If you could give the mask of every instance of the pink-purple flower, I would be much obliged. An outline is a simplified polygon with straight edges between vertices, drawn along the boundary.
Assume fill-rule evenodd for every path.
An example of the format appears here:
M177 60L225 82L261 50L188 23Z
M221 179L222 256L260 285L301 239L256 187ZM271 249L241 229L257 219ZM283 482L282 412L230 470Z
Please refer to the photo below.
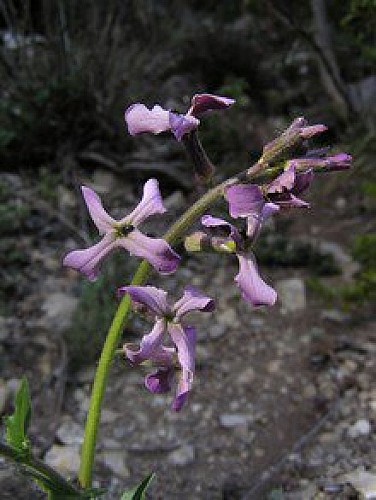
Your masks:
M351 167L352 159L351 155L345 153L341 153L331 156L325 156L325 149L322 151L312 151L307 153L304 157L291 160L287 162L289 166L294 166L297 171L300 171L310 169L321 170L330 172L346 170Z
M262 188L257 185L249 184L239 184L229 187L226 191L226 199L228 199L230 215L234 218L243 217L247 219L247 236L254 237L259 230L264 220L281 208L309 207L309 204L297 197L308 188L312 182L313 176L312 170L302 173L296 173L294 164L292 164L269 184Z
M139 346L132 344L124 344L124 350L128 359L136 365L149 360L157 369L145 377L145 386L151 393L165 393L171 390L176 370L176 357L180 368L177 383L176 395L173 404L173 409L178 412L185 403L192 386L195 369L195 357L196 331L194 327L185 325L182 321L183 317L190 312L195 311L209 312L214 310L215 305L213 300L192 287L186 289L181 299L171 307L167 301L167 294L164 290L149 286L125 286L118 290L119 296L129 295L136 306L140 306L144 308L155 317L155 323L150 333L143 336Z
M275 290L263 281L259 274L253 253L248 255L245 253L246 247L246 243L235 226L222 219L208 215L204 215L201 220L202 225L216 238L216 244L220 247L230 248L233 243L235 253L239 262L239 272L234 279L240 290L243 298L249 303L255 306L267 305L270 306L276 302L277 296ZM222 237L218 237L218 231L222 232Z
M131 254L147 260L160 274L171 274L178 268L180 258L164 239L152 238L142 233L137 227L151 215L164 213L166 210L163 204L157 180L149 179L145 184L143 190L143 196L140 202L130 214L120 220L115 220L106 212L98 195L91 189L85 186L81 188L84 199L91 217L99 232L103 237L100 242L86 249L72 251L66 255L63 261L64 266L71 267L84 274L89 280L94 281L98 276L100 264L105 257L116 248L123 248Z
M152 109L148 109L144 104L138 103L131 105L125 112L125 120L127 124L129 133L135 135L146 132L156 134L166 131L171 131L177 140L180 142L184 135L198 128L200 122L199 118L205 113L216 110L228 109L235 101L229 98L208 94L197 94L192 97L191 106L185 115L179 114L163 109L160 105L155 105Z

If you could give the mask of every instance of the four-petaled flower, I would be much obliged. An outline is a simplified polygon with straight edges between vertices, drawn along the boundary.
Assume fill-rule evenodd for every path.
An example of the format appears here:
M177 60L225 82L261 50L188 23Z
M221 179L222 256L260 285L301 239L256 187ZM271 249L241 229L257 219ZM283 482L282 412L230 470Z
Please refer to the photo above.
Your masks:
M262 223L268 216L282 208L307 207L310 205L296 196L305 191L310 185L313 178L313 174L312 170L302 173L296 173L294 164L292 164L275 179L269 184L262 188L257 185L249 184L238 184L227 188L225 196L229 204L229 209L230 215L234 218L243 217L247 219L247 232L248 236L254 237L259 230Z
M263 281L258 272L253 253L249 257L245 253L247 242L243 239L236 227L224 220L208 215L204 215L201 220L202 225L206 227L213 236L218 235L218 230L223 234L222 238L217 237L216 244L230 248L233 243L235 253L239 262L239 272L234 279L240 289L243 299L255 306L267 305L271 306L276 302L277 296L275 290Z
M176 394L173 404L173 409L178 412L184 405L192 386L195 367L195 354L196 332L195 327L184 325L181 321L186 314L193 311L200 311L209 312L214 310L215 305L213 300L192 287L186 289L181 299L171 307L167 301L167 293L163 290L150 286L124 286L117 291L119 296L129 295L136 306L142 306L155 316L155 323L150 333L143 336L139 347L129 344L124 345L124 350L129 360L134 364L139 364L148 360L157 367L156 371L146 376L145 385L148 390L153 393L165 393L171 389L175 370L176 352L181 371L178 380ZM168 332L175 347L164 345L164 340Z
M125 112L125 120L127 124L129 133L135 135L146 132L157 134L170 130L179 142L185 134L197 129L200 123L199 117L209 111L226 109L236 102L229 98L208 94L197 94L192 97L190 109L184 114L177 114L164 109L160 105L155 105L150 111L144 104L138 103L131 105Z
M118 247L126 249L129 253L148 260L155 269L162 274L171 274L177 269L180 259L179 255L175 253L166 241L162 239L148 237L137 229L138 225L151 215L167 211L163 204L157 180L151 179L145 183L143 190L143 196L140 202L130 214L118 221L113 219L105 210L98 195L92 190L84 185L81 189L84 199L91 217L99 232L103 237L100 242L86 249L73 251L67 254L63 261L63 265L76 269L86 275L89 280L93 281L97 278L100 264L105 256Z

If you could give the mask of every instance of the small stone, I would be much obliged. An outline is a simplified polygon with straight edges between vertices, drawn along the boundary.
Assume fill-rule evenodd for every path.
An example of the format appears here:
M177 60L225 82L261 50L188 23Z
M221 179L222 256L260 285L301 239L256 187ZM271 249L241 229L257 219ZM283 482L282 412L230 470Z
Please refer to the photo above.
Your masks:
M176 466L182 466L180 467L186 466L194 462L195 456L195 451L193 445L183 445L169 454L168 459L169 463Z
M321 241L319 247L320 251L331 254L338 265L341 268L343 280L350 281L355 273L359 271L360 266L359 263L354 261L351 255L347 254L342 247L338 244L334 242L326 241Z
M336 434L331 432L325 432L321 434L318 439L319 439L320 443L324 444L331 443L335 442L335 441L337 438Z
M371 400L369 403L369 405L372 411L376 412L376 400Z
M248 367L248 368L241 372L239 375L237 380L240 385L245 385L253 383L255 379L256 375L254 370L252 367Z
M90 367L86 367L78 371L77 374L76 378L79 384L80 383L81 384L92 383L94 379L95 373L95 367L91 366Z
M228 327L235 327L239 324L237 314L234 308L228 308L216 315L216 319L219 323L223 324Z
M369 435L371 431L371 426L370 422L366 419L359 419L358 421L348 428L348 433L349 437L353 438L357 438L361 436Z
M210 328L209 333L210 338L214 339L218 339L222 337L226 334L227 328L226 324L218 323L216 324L215 324Z
M357 491L362 499L367 500L371 500L376 498L376 474L361 469L345 474L338 479L350 483Z
M221 425L226 428L232 428L238 426L242 426L247 425L250 419L249 415L245 414L223 414L219 416L220 423Z
M299 278L292 278L278 281L275 286L277 290L280 303L281 303L283 312L295 312L304 310L306 306L306 296L305 285L303 280Z
M345 198L341 197L338 197L335 201L335 206L339 211L343 211L346 207L347 203Z
M265 324L265 320L263 318L259 317L254 317L250 319L248 324L250 325L251 329L257 332L261 331L263 328Z
M344 323L349 320L349 315L344 313L339 310L335 309L330 309L326 310L321 311L321 319L331 321L335 323Z
M43 304L42 309L45 314L43 321L47 323L47 327L55 331L55 333L64 331L70 326L72 318L78 304L78 299L64 293L57 292L49 295Z
M203 409L203 405L200 403L192 403L191 405L191 409L193 413L198 413Z
M8 380L7 380L6 384L10 396L14 398L18 391L21 385L21 380L16 378L12 378Z
M80 465L80 455L78 446L70 445L65 446L59 445L53 445L50 449L46 454L44 458L45 463L53 468L57 469L60 473L66 477L71 477L77 475Z
M81 426L69 418L62 423L56 432L56 436L62 444L71 445L79 445L83 443L84 430Z
M269 373L276 373L280 371L281 367L281 360L271 360L267 365L267 369Z
M265 456L265 450L261 448L255 448L254 450L254 454L257 458L261 458Z
M117 420L120 415L120 414L111 410L107 409L103 409L101 413L101 423L104 424L108 424L113 423Z
M313 384L309 384L305 386L303 390L303 397L310 399L316 397L317 393L317 391L314 385Z
M130 472L128 468L125 463L126 455L124 451L110 450L106 450L101 453L99 457L103 464L109 468L113 472L117 475L123 478L126 478L130 476Z

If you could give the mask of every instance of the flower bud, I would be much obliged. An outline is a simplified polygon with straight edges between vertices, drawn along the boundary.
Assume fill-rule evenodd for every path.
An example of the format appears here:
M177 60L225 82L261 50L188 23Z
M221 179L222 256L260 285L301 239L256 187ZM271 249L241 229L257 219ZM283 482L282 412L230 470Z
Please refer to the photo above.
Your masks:
M288 159L290 155L303 146L305 140L310 138L323 132L328 129L325 125L317 124L319 125L308 126L307 122L302 116L293 121L291 125L278 137L264 146L260 163L269 166L279 161Z

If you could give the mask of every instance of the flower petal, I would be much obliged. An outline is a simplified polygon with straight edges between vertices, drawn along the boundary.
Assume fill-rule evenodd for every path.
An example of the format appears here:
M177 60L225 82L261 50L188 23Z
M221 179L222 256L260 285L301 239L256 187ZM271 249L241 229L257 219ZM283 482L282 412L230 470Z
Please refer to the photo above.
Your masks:
M293 194L297 195L304 192L305 191L309 188L313 180L314 176L313 170L311 169L303 173L297 173L295 177L295 182L293 187L291 191Z
M199 120L193 116L189 115L185 115L177 114L170 112L169 117L170 128L175 137L180 142L184 135L198 128L199 124Z
M250 215L253 213L259 213L264 203L264 198L261 190L258 185L246 184L240 184L229 187L226 191L225 196L229 204L230 215L235 218L240 217L245 217Z
M289 191L293 188L295 180L295 170L294 166L290 166L289 168L284 171L275 179L268 185L267 190L268 194L281 193L285 191Z
M100 234L104 234L112 230L116 221L106 212L98 195L91 189L85 186L81 186L81 190L90 215Z
M217 228L225 232L225 236L229 238L236 243L239 244L241 243L241 238L240 234L238 230L235 226L228 222L220 218L214 217L210 215L204 215L201 219L201 224L206 227L211 228Z
M348 154L344 153L343 153L327 157L325 160L325 166L327 170L331 171L335 171L349 169L351 166L352 160L352 156Z
M153 359L153 355L157 350L159 354L163 339L165 331L166 323L164 319L161 319L157 319L153 328L149 334L143 336L140 345L139 349L134 349L132 344L125 344L123 348L127 357L131 362L135 364L139 364L149 359Z
M195 354L196 338L197 336L195 328L189 326L183 327L182 325L174 323L168 323L168 330L177 348L179 362L182 368L182 372L178 384L176 397L173 403L173 409L176 411L180 411L184 404L191 389L193 381L195 366Z
M172 386L174 374L174 368L166 368L162 367L155 371L154 373L150 374L145 377L145 385L148 390L152 393L157 394L161 394L166 393L170 391Z
M146 132L157 134L170 129L169 112L158 105L156 105L150 110L144 105L140 103L137 103L130 106L125 112L125 120L127 124L130 135L135 135Z
M291 193L280 193L270 196L273 202L283 209L300 208L309 208L310 204L302 200Z
M145 259L161 274L170 274L175 272L180 262L180 257L170 246L165 240L146 236L137 229L135 229L126 236L117 240L118 245L128 250L132 254Z
M166 209L163 204L158 182L156 179L149 179L145 184L143 190L143 196L141 200L134 210L127 216L120 221L118 224L129 223L136 227L137 226L150 216L158 213L162 214L166 212Z
M234 104L235 100L230 98L218 96L210 94L197 94L192 97L191 103L191 107L188 113L196 117L204 113L209 111L226 109Z
M182 370L180 373L176 390L176 395L172 405L172 409L177 412L178 412L182 409L188 398L189 393L192 387L193 379L190 375L190 373L186 371Z
M197 289L193 287L187 287L184 292L182 298L174 304L173 309L175 312L175 320L179 321L184 315L190 312L195 311L212 312L215 308L215 304L214 300L209 297L204 295Z
M144 306L153 313L160 317L165 316L169 311L169 307L167 301L167 292L161 289L151 286L126 286L118 289L117 295L121 297L127 294L131 297L132 301L139 305L143 305Z
M257 238L261 230L263 224L267 219L280 210L280 207L274 203L265 203L261 210L261 212L257 214L253 214L247 218L247 236L253 240Z
M265 283L259 275L255 264L252 258L248 259L242 255L238 255L239 263L239 272L235 278L235 280L241 291L243 299L255 306L266 305L274 305L277 297L275 290Z
M104 257L110 253L117 245L115 238L115 234L112 232L104 236L100 242L86 249L73 251L67 254L63 261L63 265L69 267L73 268L87 276L90 281L95 281L98 275L100 264Z

